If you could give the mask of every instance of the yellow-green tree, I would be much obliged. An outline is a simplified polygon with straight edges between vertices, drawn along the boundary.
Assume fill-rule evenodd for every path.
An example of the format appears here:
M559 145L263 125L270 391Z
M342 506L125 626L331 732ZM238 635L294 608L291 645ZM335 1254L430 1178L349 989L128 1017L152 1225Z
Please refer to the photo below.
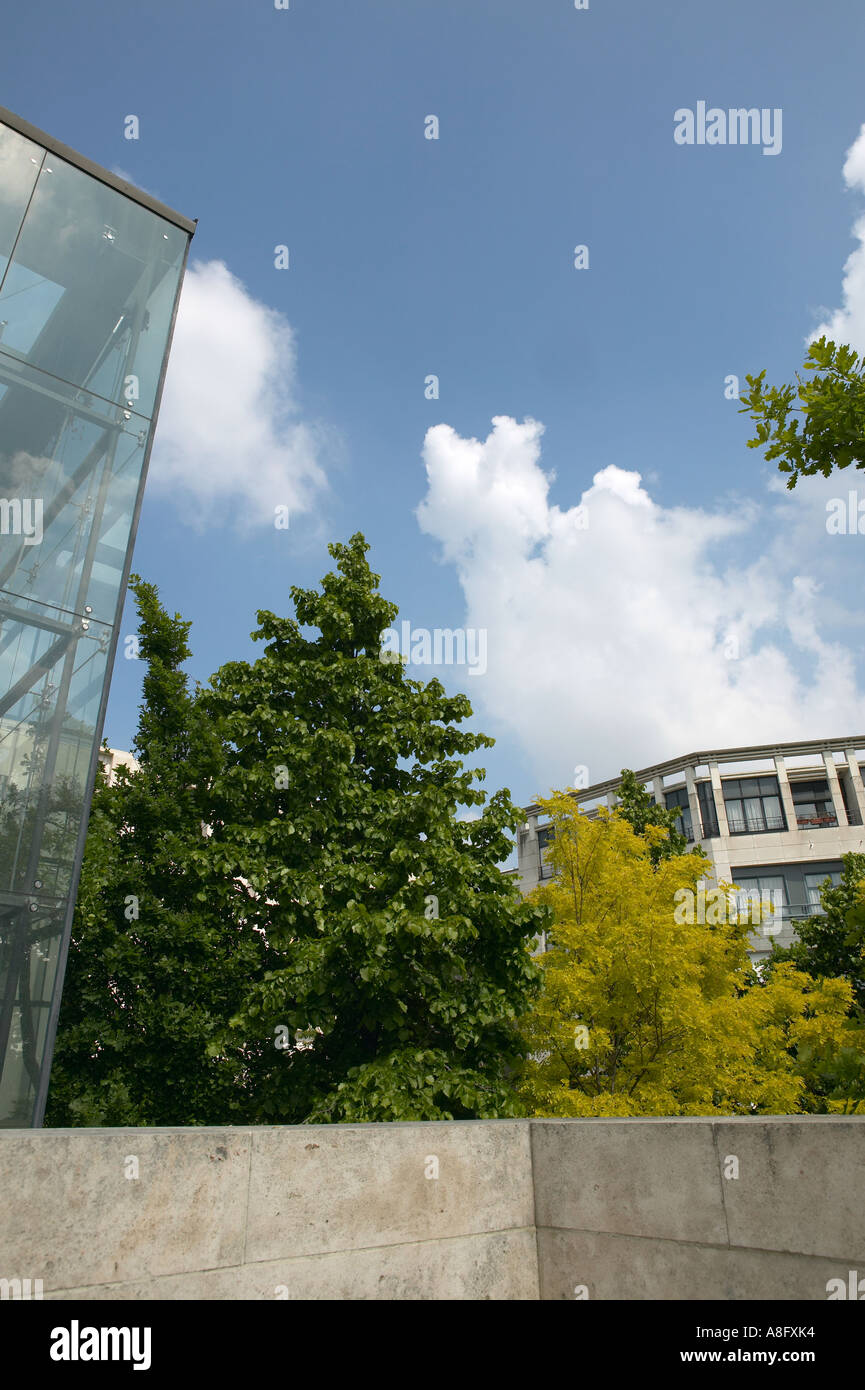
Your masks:
M755 977L748 956L748 934L755 920L738 920L731 886L724 889L725 911L700 911L697 885L711 866L701 855L681 854L652 863L652 847L663 829L650 826L639 836L624 818L600 808L596 820L583 815L571 795L558 792L539 802L555 831L548 855L556 876L534 894L552 909L552 932L543 957L544 991L522 1027L529 1056L519 1084L528 1114L548 1116L674 1115L792 1113L809 1108L807 1074L796 1055L824 1059L855 1043L847 1016L852 989L845 980L811 978L791 965L778 966L762 983ZM694 904L693 912L682 911L682 902Z

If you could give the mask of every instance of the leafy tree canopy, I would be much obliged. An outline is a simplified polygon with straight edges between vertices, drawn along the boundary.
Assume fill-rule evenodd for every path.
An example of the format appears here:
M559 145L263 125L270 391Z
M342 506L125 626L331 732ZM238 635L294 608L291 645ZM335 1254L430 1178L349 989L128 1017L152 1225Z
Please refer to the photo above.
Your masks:
M778 470L788 474L787 489L794 489L799 478L819 473L828 478L834 469L865 468L865 361L848 346L839 346L823 337L810 345L803 370L815 373L809 381L797 375L795 384L765 388L765 371L745 377L751 390L743 394L740 414L747 412L756 425L756 435L748 441L748 448L766 448L766 461L778 460Z
M488 798L462 760L493 741L459 728L472 713L465 695L448 696L440 682L410 680L403 665L382 659L381 636L398 611L382 598L360 534L329 551L338 564L317 590L293 588L294 618L258 613L259 660L226 663L204 689L190 693L183 673L189 624L164 612L152 586L135 581L146 671L137 749L141 768L99 788L94 802L59 1031L48 1123L150 1124L472 1118L520 1113L513 1078L521 1044L516 1024L537 990L540 975L529 948L547 921L544 907L523 901L513 880L500 872L521 815L504 790Z
M188 622L164 612L155 587L133 575L131 583L138 609L140 654L146 665L135 750L141 766L136 772L120 767L112 785L100 777L93 800L62 1001L46 1117L46 1125L181 1125L243 1121L253 1078L271 1063L271 1052L258 1042L211 1051L211 1045L253 979L262 976L270 960L266 945L235 905L243 890L213 873L202 824L205 788L225 755L181 667L188 658Z
M680 810L660 805L638 780L633 770L623 769L617 795L618 801L616 812L630 824L636 835L648 838L650 843L650 858L654 867L671 856L688 853L688 840L679 828L680 822ZM696 847L691 852L699 856L700 850ZM653 827L653 833L649 834L649 827Z
M828 878L821 889L822 912L796 924L798 940L789 948L773 947L772 963L792 962L797 968L815 977L838 977L849 981L852 987L854 1004L865 1012L865 914L861 910L865 900L865 854L849 853L842 857L841 882L834 886Z
M279 1068L254 1103L257 1118L282 1122L483 1117L518 1113L510 1076L519 1042L514 1026L536 987L538 972L528 950L547 918L542 907L523 902L513 881L499 872L521 815L504 790L487 798L475 784L485 774L464 769L461 759L493 741L457 727L472 714L465 695L448 696L440 682L411 680L403 664L382 660L381 636L398 611L381 597L362 534L328 548L338 567L323 579L320 591L292 588L295 619L260 611L256 638L266 646L258 661L224 665L203 696L203 706L229 753L212 785L208 813L213 870L227 876L241 873L256 895L248 914L280 957L264 981L253 981L227 1035L254 1046L281 1033L299 1041L282 1052ZM484 806L473 821L457 816L464 806Z
M748 925L731 910L699 919L697 884L711 864L700 855L670 855L656 865L652 861L653 826L638 836L625 818L600 809L595 820L581 814L569 794L557 793L539 803L556 827L549 855L557 875L531 896L552 910L551 947L541 958L545 988L523 1025L528 1059L521 1076L521 1092L530 1113L546 1116L792 1113L813 1108L811 1080L821 1065L843 1065L844 1049L860 1049L865 1037L847 1018L853 987L844 979L813 979L788 963L779 965L758 988L748 960ZM821 1104L824 1109L856 1108L856 1097L842 1096ZM690 901L691 913L677 909Z

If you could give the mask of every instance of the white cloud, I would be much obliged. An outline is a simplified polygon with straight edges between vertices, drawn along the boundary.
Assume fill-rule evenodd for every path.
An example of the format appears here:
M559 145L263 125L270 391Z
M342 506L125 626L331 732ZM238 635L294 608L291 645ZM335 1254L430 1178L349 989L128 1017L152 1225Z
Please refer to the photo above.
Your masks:
M111 165L111 172L140 191L147 194L158 201L162 201L157 193L152 190L143 186L136 177L120 166L116 165Z
M540 791L570 783L576 764L588 766L590 782L697 749L859 732L864 721L853 656L844 641L830 640L823 617L824 595L809 569L822 562L848 564L838 548L846 541L825 535L825 497L838 487L829 480L810 479L798 498L786 493L724 511L662 506L652 500L637 472L610 466L595 475L592 486L564 510L548 501L551 479L540 466L541 424L498 416L486 441L462 438L446 424L428 430L424 448L429 490L417 513L421 528L440 542L444 559L455 565L467 603L466 626L488 629L488 674L472 683L471 699L482 714L520 739ZM853 649L861 648L861 629L852 629ZM837 621L847 620L842 602L835 602ZM579 501L589 521L583 528Z
M317 460L319 437L315 428L296 419L296 352L293 331L283 315L254 299L222 262L192 263L184 281L154 447L149 485L176 498L180 515L194 525L223 519L230 511L242 525L273 524L275 507L285 505L293 513L308 510L326 480Z
M865 352L865 215L861 215L854 224L853 233L859 244L845 263L842 286L843 294L843 307L836 310L809 336L809 341L824 335L838 343L848 344L861 353ZM846 154L843 173L847 187L865 193L865 123L857 138Z

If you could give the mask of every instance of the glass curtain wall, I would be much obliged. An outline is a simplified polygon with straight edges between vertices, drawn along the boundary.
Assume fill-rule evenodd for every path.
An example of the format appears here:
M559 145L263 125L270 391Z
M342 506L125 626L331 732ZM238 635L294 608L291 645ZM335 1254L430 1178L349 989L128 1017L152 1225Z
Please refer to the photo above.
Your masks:
M0 1127L41 1124L70 928L108 687L146 464L190 233L11 127L0 122Z

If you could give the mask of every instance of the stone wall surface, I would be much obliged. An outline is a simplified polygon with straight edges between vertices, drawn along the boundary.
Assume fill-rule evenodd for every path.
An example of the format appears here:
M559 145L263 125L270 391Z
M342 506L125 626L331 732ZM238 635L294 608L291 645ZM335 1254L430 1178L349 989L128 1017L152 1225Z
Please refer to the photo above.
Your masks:
M398 1299L445 1300L626 1299L826 1299L828 1281L858 1275L865 1298L865 1116L740 1119L518 1120L285 1127L0 1131L0 1279L42 1279L45 1299Z
M43 1278L44 1297L217 1299L246 1298L461 1298L537 1299L538 1285L529 1127L525 1121L233 1128L0 1131L0 1277Z
M659 1299L663 1300L736 1299L827 1299L827 1281L839 1277L847 1283L851 1269L865 1282L865 1117L806 1116L759 1119L620 1119L576 1121L534 1120L531 1124L541 1298Z

